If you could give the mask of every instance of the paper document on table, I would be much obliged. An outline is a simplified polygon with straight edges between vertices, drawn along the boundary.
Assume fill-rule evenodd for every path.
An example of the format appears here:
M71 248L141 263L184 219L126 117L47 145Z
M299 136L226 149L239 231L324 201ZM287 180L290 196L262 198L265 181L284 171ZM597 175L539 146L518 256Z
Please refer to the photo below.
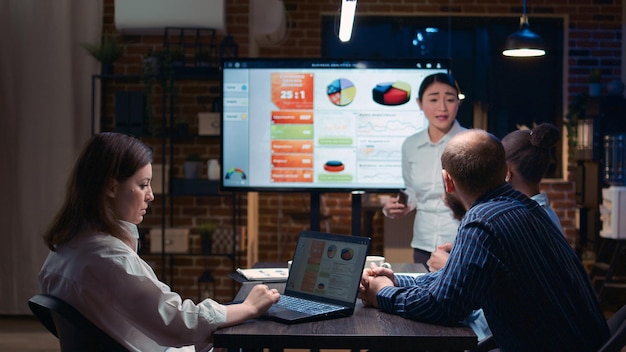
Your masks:
M248 280L261 281L278 281L287 280L288 276L288 268L258 268L244 269L238 268L237 272L243 276Z

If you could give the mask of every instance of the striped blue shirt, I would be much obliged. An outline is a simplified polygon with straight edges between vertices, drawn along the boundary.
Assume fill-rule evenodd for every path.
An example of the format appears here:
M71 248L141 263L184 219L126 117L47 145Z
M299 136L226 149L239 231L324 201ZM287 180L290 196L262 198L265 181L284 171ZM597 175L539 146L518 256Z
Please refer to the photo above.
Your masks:
M502 351L595 351L609 336L608 327L587 274L580 260L541 206L513 188L507 183L477 200L462 219L454 245L446 264L441 270L415 278L397 275L398 287L387 287L378 292L377 300L381 310L412 319L441 324L454 324L464 319L473 310L482 308L497 343Z

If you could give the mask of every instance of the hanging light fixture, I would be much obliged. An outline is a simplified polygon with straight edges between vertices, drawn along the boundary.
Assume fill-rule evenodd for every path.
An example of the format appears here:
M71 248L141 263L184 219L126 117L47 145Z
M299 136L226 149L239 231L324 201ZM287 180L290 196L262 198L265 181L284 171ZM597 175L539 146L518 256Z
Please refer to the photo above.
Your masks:
M523 7L523 14L520 19L520 29L507 37L505 44L505 47L502 53L504 56L517 57L533 57L545 55L545 52L542 40L540 36L530 30L528 19L526 12L526 0L524 0Z
M341 9L339 31L338 37L342 42L346 42L350 40L352 32L355 14L356 12L357 0L341 0Z

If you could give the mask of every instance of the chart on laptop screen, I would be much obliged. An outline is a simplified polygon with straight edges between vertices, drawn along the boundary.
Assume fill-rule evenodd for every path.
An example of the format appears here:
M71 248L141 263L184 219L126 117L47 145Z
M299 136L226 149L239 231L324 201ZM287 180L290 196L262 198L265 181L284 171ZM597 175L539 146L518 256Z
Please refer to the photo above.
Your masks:
M288 288L300 292L344 301L352 299L355 289L353 277L362 273L362 258L366 255L367 245L355 243L347 243L307 238L304 240L300 240L294 256L297 260L293 264L288 283Z

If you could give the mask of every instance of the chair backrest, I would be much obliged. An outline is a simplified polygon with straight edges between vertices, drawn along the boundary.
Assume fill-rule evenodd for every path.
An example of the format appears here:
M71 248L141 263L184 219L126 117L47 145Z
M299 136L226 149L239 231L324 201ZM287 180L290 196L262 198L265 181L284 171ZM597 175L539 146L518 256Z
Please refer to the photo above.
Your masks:
M626 346L626 305L621 308L607 320L610 332L609 340L597 351L599 352L619 352L622 348ZM485 352L497 348L493 336L489 336L478 343L478 347L474 352Z
M62 352L87 351L116 351L125 352L129 350L102 331L73 307L60 299L49 295L37 294L30 298L28 303L31 310L40 322L53 334L59 339L60 347Z
M619 352L622 348L626 346L626 305L621 308L607 320L610 332L610 337L608 341L600 348L599 352Z

